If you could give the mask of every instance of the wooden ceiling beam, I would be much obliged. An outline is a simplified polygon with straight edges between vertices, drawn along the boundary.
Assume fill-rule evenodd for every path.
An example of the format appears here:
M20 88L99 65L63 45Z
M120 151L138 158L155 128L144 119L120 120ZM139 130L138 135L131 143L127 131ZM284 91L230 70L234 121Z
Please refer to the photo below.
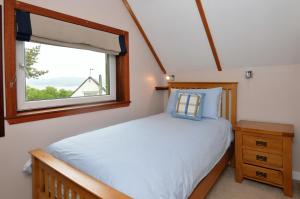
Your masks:
M154 48L151 43L142 27L133 11L128 1L126 0L122 0L129 13L134 21L139 30L143 37L150 50L152 53L160 68L163 73L166 74L166 71L159 57L154 49Z
M208 41L210 45L215 62L217 67L218 71L222 71L222 69L220 61L212 36L209 26L204 9L204 8L202 4L201 0L195 0L197 5L200 16L208 39Z

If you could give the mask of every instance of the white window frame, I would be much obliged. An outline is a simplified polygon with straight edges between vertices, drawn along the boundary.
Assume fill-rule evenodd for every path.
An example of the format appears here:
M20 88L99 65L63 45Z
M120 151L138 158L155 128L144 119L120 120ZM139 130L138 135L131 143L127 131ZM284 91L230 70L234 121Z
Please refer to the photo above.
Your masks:
M36 109L49 108L66 106L70 105L74 105L92 103L101 102L112 101L116 100L116 57L113 55L108 55L109 72L110 78L109 76L110 86L110 91L108 95L98 96L94 96L86 97L88 96L72 98L54 99L48 100L30 101L26 101L25 96L26 98L26 78L24 69L25 61L25 42L17 41L16 44L16 72L17 94L17 105L18 111L31 110Z

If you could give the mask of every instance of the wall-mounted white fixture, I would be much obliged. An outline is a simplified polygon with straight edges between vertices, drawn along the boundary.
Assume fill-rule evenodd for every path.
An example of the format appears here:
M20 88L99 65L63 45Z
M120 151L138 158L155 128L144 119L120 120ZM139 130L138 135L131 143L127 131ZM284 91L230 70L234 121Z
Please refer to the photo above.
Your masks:
M175 75L166 75L166 80L169 81L175 81Z
M246 71L245 73L245 77L246 79L250 79L253 78L253 71Z

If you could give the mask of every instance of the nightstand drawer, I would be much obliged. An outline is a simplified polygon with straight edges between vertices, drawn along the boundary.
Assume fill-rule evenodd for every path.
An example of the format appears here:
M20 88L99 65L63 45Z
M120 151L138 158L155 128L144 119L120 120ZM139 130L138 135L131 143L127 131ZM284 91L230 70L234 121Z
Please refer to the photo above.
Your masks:
M273 184L278 185L282 185L283 181L283 177L281 172L279 171L263 168L246 164L243 164L243 169L242 167L243 173L246 177L253 178L258 180L267 182Z
M266 151L270 151L270 152L274 151L278 152L282 152L282 147L283 149L282 143L282 139L276 139L264 137L257 137L249 135L243 135L243 145L248 147L260 149L264 149Z
M275 167L280 168L282 168L283 162L282 156L280 155L273 154L260 152L258 151L244 149L243 152L243 161L247 163L250 163L262 165Z

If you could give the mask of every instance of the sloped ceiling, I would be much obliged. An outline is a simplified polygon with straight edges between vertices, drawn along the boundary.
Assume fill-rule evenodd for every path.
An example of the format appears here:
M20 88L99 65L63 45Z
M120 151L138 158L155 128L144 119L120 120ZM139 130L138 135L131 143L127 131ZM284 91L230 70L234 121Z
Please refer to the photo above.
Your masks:
M155 49L160 59L167 71L172 71L178 69L187 67L187 68L210 67L215 68L215 64L205 32L194 0L185 0L181 1L167 0L130 0L128 1L151 43Z
M284 65L300 64L300 0L294 0L202 0L206 15L220 60L222 68L230 67ZM168 73L179 69L216 68L209 44L197 8L195 0L176 1L172 0L128 0L129 3L166 69Z
M203 2L211 29L223 67L256 66L281 65L300 64L300 0L209 0L204 0Z

